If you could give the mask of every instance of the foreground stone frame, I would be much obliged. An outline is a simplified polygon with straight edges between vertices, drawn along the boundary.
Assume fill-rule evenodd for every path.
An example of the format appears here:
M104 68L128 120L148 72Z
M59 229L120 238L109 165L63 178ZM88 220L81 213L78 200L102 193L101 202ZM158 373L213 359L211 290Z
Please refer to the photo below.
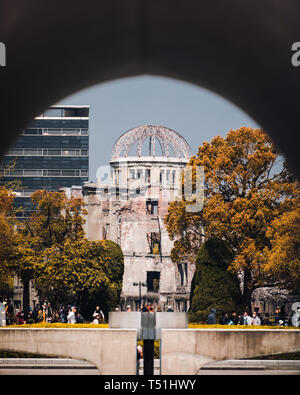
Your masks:
M300 329L228 329L206 328L204 329L161 329L161 353L160 358L162 375L192 375L197 374L202 366L213 361L246 358L266 355L300 351ZM98 369L100 374L107 375L136 375L136 351L137 329L72 328L0 328L0 349L10 351L35 353L55 357L73 358L87 361L95 365Z
M35 353L55 357L65 357L83 360L87 361L95 365L98 369L100 374L107 375L136 375L136 341L137 335L135 329L119 329L77 328L0 328L0 349L10 351Z
M260 356L300 351L300 330L293 329L221 329L211 328L213 329L161 329L161 375L167 375L184 374L192 375L197 374L202 366L212 361L232 359L248 358Z

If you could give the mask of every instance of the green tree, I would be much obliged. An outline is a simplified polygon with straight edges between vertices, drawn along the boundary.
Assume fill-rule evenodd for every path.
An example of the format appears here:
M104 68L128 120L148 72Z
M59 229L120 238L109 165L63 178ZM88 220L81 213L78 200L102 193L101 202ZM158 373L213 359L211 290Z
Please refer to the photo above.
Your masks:
M95 306L100 305L101 308L106 316L109 311L111 311L120 304L120 296L122 288L122 282L124 270L124 259L122 251L119 245L109 240L102 240L98 241L90 242L93 256L101 265L106 277L108 281L104 285L92 290L90 289L81 296L81 307L86 316L87 317L91 317L94 310Z
M31 197L33 202L36 206L36 210L26 222L23 231L24 235L36 241L34 248L39 254L39 258L35 262L34 284L40 298L49 301L57 313L60 304L69 301L78 305L84 304L87 299L96 294L102 295L103 303L109 308L111 303L115 303L121 293L123 269L123 256L121 250L115 243L107 241L91 242L85 238L83 226L85 221L82 215L86 213L82 199L73 197L69 198L63 193L59 192L36 191Z
M6 266L7 271L15 274L21 279L23 286L23 307L25 314L29 311L29 287L30 281L36 277L37 273L41 274L41 268L47 267L45 260L44 251L48 248L59 249L63 248L67 239L75 241L83 238L83 225L84 221L81 214L85 213L82 200L73 198L68 199L64 193L58 192L51 192L40 190L32 194L31 198L36 207L36 211L28 218L23 222L8 222L9 218L7 212L12 206L12 199L13 193L8 194L8 198L0 194L0 201L3 207L2 210L5 214L2 215L2 221L5 216L6 223L3 222L3 231L7 227L6 247L2 251L7 251Z
M123 267L123 255L121 250L118 245L110 241L89 241L85 238L77 240L66 239L63 245L59 248L55 245L44 250L43 254L43 258L37 271L35 281L35 286L40 298L48 300L57 312L60 304L64 304L69 302L81 307L83 313L87 316L91 314L90 310L94 308L93 302L97 300L105 312L119 303L119 299L122 286Z
M201 247L197 256L196 263L196 270L193 278L190 297L191 305L189 312L189 320L193 322L205 322L211 308L216 308L218 319L222 311L229 313L232 311L238 311L243 307L242 300L242 295L240 289L239 282L236 277L227 270L233 259L233 253L227 246L225 242L217 239L208 239Z

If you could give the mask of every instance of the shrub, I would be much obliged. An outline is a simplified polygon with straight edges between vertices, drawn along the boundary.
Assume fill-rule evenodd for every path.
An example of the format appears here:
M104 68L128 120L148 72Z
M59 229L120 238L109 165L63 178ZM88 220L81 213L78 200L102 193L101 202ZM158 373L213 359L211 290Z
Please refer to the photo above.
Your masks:
M223 241L216 239L209 239L200 248L196 261L196 269L191 288L191 307L189 313L189 318L190 322L206 322L206 320L211 308L217 309L217 323L222 311L229 313L233 311L239 311L243 308L242 301L242 296L238 279L232 273L228 271L228 267L233 259L233 254Z

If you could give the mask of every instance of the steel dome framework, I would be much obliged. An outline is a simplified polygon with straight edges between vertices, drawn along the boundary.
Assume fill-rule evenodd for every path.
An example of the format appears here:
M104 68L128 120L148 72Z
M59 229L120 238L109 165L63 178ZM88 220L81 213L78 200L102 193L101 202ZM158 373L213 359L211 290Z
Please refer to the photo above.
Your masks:
M190 147L186 140L177 132L169 128L157 125L146 125L138 127L129 130L120 136L114 145L111 157L111 161L114 161L122 157L126 159L135 147L133 156L138 157L142 157L142 149L147 139L149 141L148 146L148 156L151 157L161 156L158 155L157 144L158 143L163 157L172 157L189 160L192 154Z

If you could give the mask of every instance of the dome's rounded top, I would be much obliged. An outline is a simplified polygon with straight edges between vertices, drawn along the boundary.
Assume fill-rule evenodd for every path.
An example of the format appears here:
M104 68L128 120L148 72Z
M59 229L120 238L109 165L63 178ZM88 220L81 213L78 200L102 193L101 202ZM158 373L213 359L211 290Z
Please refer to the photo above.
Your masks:
M190 147L186 140L177 132L166 127L155 125L144 125L129 130L120 136L114 145L111 157L111 161L115 161L119 158L136 157L157 157L176 158L189 160L192 154Z

